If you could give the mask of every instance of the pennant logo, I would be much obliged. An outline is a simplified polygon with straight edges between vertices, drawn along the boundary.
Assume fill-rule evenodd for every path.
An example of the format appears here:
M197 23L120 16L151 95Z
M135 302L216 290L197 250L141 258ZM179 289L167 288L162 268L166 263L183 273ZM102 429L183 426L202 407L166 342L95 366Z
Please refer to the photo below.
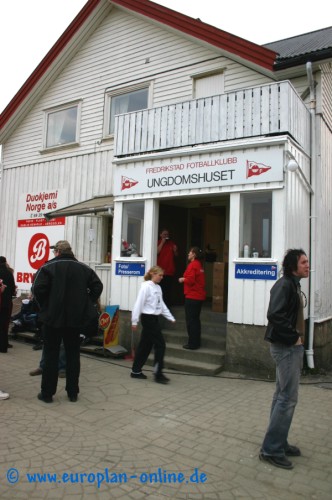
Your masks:
M267 166L261 163L259 163L252 161L248 161L247 159L247 173L246 177L249 178L253 176L257 176L270 170L272 168L269 166Z
M121 179L121 190L129 189L139 183L137 182L139 181L122 176Z

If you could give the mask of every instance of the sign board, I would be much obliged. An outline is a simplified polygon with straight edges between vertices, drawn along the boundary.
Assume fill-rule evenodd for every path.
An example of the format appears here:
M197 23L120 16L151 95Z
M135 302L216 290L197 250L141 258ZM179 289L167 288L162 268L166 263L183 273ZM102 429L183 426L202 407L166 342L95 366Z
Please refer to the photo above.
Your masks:
M126 262L116 262L115 273L116 275L121 276L144 276L145 272L145 263L131 262Z
M277 280L277 265L262 264L252 263L254 264L242 263L235 263L235 278L238 279L264 280Z
M118 345L119 327L119 305L113 306L106 306L105 312L100 315L99 320L99 327L103 330L104 334L104 340L103 344L104 348L108 348L112 346Z
M146 193L203 188L220 187L274 182L283 180L284 173L283 168L284 163L282 147L248 149L244 151L236 151L232 153L205 153L200 155L172 157L161 160L155 159L116 167L114 175L114 192L115 196L124 195L131 195L139 193Z
M41 266L53 256L49 248L58 241L64 239L65 218L63 217L48 221L44 218L44 213L59 208L65 204L65 190L54 190L38 192L31 191L21 195L19 199L16 239L15 268L15 280L19 289L29 291L31 288L35 274Z

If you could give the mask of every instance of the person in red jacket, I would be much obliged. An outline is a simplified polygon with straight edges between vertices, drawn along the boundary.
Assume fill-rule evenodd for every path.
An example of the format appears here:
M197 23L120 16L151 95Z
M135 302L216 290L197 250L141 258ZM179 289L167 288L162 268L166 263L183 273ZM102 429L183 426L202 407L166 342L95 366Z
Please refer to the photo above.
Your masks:
M167 229L163 229L160 234L157 246L157 265L164 270L164 277L160 284L162 291L163 296L163 300L169 310L171 305L172 287L174 277L176 269L175 266L175 259L178 255L178 249L176 244L170 239L169 235L169 231Z
M200 348L201 334L201 327L200 314L203 303L206 297L204 268L202 264L203 256L201 251L198 247L192 247L188 254L189 263L184 273L183 277L179 278L179 283L184 283L185 307L185 313L188 338L188 343L183 346L186 349L190 349L194 350Z

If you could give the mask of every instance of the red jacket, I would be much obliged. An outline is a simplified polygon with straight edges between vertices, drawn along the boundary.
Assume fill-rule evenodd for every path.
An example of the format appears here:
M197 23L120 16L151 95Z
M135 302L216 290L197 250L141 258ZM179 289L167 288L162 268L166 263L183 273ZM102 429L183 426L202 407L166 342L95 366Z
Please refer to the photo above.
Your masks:
M190 299L199 300L203 301L206 297L205 284L205 276L203 267L201 261L196 259L189 263L184 273L183 277L185 278L184 283L184 292L185 298Z

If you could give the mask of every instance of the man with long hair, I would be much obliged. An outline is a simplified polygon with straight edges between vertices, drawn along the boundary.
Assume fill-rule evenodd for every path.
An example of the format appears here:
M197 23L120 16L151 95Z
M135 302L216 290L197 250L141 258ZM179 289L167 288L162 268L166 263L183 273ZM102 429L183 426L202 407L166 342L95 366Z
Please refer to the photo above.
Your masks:
M276 389L273 397L269 425L261 448L260 459L280 468L293 469L293 464L287 457L301 455L300 448L288 444L288 435L298 398L298 391L303 363L305 326L303 312L303 303L300 280L309 276L309 261L303 249L291 249L286 252L283 262L283 275L273 286L270 293L270 300L267 314L268 322L265 339L270 342L270 353L276 365Z

